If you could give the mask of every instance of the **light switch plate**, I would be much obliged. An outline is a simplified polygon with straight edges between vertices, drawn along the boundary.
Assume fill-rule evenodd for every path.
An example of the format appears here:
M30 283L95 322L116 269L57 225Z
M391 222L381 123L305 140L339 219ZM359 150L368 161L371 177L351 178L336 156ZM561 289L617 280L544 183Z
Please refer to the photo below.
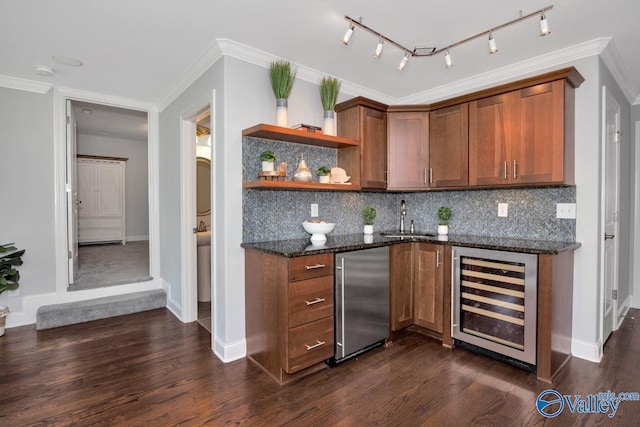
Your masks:
M318 205L319 204L313 203L311 205L311 217L314 218L318 217L319 216L319 212Z
M498 217L508 217L508 203L498 203Z
M576 219L576 203L557 203L557 210L556 217L563 219Z

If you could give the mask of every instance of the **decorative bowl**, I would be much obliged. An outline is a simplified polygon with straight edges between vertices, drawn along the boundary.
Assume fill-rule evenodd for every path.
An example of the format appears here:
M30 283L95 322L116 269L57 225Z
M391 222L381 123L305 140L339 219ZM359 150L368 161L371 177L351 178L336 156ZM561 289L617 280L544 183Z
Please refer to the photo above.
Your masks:
M335 229L335 223L328 223L324 222L316 223L305 221L302 224L306 232L312 234L311 239L312 242L320 242L326 241L326 235Z

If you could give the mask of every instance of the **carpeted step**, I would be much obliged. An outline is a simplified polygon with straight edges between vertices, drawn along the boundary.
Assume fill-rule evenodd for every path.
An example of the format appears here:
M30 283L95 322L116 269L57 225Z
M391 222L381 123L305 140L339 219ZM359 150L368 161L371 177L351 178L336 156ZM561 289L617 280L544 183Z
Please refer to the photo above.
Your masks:
M36 320L36 329L41 330L123 315L165 307L166 303L166 294L163 289L152 290L81 301L41 306L37 311Z

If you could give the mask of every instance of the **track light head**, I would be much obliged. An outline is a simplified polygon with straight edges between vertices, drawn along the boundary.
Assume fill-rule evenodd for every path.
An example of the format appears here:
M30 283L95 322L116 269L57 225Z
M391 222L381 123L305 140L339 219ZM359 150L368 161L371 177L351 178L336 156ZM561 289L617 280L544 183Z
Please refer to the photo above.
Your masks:
M541 14L541 18L539 22L540 30L540 36L544 36L550 34L551 32L545 15L543 11Z
M350 24L346 32L341 41L342 41L343 44L348 45L349 40L351 37L355 29L355 26Z
M453 66L451 56L449 52L448 47L445 52L444 58L445 62L446 68L450 68Z
M492 32L490 32L488 40L489 49L489 53L492 54L498 52L498 49L494 38L493 37Z
M376 58L380 58L381 55L383 50L383 39L380 39L377 45L375 52L373 56Z
M405 54L402 59L397 68L402 71L405 67L409 59L410 55L409 53L405 53Z

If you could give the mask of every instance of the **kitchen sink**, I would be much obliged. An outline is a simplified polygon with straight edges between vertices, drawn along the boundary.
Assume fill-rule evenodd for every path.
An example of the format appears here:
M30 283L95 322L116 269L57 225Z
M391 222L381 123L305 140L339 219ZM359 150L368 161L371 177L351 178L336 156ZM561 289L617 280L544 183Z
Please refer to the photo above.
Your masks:
M380 232L381 236L385 237L394 238L418 238L437 237L436 233L422 232L416 232L412 233L408 232L392 231L387 231L385 232Z

